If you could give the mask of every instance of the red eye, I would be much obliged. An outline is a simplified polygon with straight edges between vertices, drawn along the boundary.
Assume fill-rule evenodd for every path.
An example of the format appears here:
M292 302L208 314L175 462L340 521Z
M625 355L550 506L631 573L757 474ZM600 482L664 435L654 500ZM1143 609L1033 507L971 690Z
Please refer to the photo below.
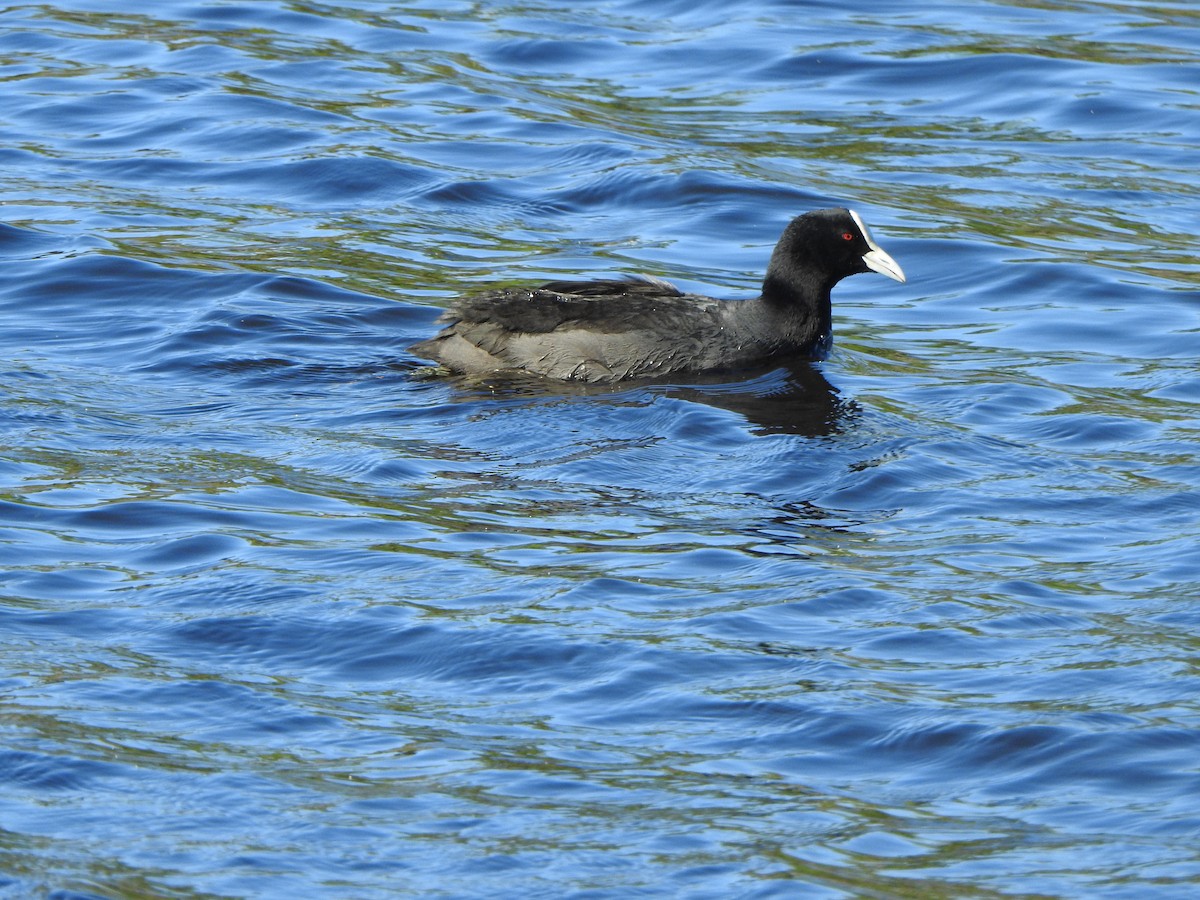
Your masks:
M844 232L842 235L842 239L846 241L850 241L854 239L854 235L849 232Z

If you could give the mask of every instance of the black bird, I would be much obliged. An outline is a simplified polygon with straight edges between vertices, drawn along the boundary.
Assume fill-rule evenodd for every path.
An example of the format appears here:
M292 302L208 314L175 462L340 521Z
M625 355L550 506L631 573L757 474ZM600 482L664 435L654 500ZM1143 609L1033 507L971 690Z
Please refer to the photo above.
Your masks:
M458 299L443 317L446 327L434 337L412 346L411 351L457 373L527 372L551 378L588 382L610 382L643 377L729 372L823 354L831 344L831 289L844 277L873 270L903 283L905 276L899 265L875 243L862 219L850 209L836 208L808 212L790 221L770 257L760 297L747 300L722 300L683 292L668 282L655 278L589 281L559 281L528 289L505 288Z

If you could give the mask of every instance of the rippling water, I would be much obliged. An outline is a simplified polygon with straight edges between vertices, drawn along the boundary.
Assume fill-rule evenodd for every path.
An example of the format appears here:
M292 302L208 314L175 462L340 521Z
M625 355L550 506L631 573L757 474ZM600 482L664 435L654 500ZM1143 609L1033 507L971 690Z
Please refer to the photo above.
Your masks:
M93 2L0 9L2 456L0 460L0 895L75 897L1192 897L1200 878L1199 264L1200 14L1191 3L1096 2L872 4L769 2L455 3ZM832 203L854 205L910 276L907 286L863 275L834 291L836 347L829 359L730 384L631 385L607 390L414 378L406 350L457 292L516 279L649 272L719 296L751 295L788 217Z

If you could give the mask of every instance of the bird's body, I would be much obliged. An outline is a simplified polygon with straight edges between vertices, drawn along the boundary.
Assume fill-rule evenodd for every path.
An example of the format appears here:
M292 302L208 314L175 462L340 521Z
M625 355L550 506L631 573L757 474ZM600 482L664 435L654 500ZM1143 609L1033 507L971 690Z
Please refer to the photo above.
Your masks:
M476 372L518 369L552 378L602 382L687 371L748 368L770 356L780 342L778 330L771 327L766 311L752 308L752 301L724 301L684 293L663 281L616 280L579 283L555 282L531 290L509 289L476 295L459 301L453 309L454 323L423 347L432 344L438 361L453 371Z
M448 324L439 334L414 346L412 351L455 372L475 374L520 371L557 379L593 382L611 382L642 377L734 371L817 354L831 342L830 290L843 276L874 269L903 282L901 268L873 242L860 218L850 210L832 209L805 214L791 221L772 255L760 297L746 300L720 300L684 292L660 279L554 282L530 289L508 288L460 298L446 315Z

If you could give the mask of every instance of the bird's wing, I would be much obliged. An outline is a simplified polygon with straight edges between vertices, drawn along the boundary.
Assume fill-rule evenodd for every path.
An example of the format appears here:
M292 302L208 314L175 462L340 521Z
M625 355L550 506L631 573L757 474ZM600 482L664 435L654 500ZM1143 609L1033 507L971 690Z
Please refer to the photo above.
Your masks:
M579 282L552 282L533 289L504 288L458 299L446 315L451 322L495 324L512 331L531 333L547 333L565 327L587 327L592 323L603 322L605 330L620 331L635 328L678 308L681 303L694 303L699 299L683 294L675 285L656 279L639 280L610 280Z

